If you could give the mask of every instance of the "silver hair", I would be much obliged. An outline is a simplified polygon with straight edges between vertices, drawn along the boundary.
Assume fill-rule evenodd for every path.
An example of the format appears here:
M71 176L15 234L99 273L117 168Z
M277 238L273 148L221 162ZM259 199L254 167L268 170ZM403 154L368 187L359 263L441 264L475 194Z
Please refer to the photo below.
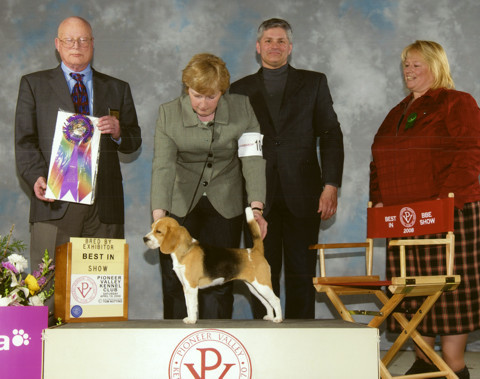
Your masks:
M263 34L266 30L274 28L279 27L285 30L288 39L291 44L293 41L293 36L292 29L289 23L286 21L282 19L276 18L271 18L271 19L263 21L261 25L259 27L257 33L257 40L258 42L262 38Z

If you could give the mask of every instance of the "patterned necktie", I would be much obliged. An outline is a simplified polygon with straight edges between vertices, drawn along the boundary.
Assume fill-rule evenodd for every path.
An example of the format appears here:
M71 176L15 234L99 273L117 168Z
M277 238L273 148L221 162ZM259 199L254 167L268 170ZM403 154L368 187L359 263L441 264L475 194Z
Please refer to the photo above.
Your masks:
M87 90L82 80L84 74L70 73L71 77L76 80L76 84L74 85L71 96L74 104L76 113L84 114L88 115L90 114L89 109L89 103Z

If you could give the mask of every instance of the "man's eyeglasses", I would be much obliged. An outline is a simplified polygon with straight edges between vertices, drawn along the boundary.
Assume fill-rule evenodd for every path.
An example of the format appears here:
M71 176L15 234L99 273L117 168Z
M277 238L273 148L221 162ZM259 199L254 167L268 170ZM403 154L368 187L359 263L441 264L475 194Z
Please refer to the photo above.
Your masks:
M76 39L71 38L59 39L64 46L68 48L70 48L74 47L75 43L77 42L79 47L86 47L90 45L92 41L92 38L89 38L84 37Z

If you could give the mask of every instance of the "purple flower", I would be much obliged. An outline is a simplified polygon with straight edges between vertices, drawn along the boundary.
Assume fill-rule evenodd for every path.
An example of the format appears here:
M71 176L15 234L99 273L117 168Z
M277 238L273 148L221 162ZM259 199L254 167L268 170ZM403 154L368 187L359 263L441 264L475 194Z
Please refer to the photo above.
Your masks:
M45 284L46 280L46 278L45 277L41 277L37 279L37 280L39 286L43 286Z
M2 266L8 270L12 271L13 273L18 274L18 270L16 269L15 265L10 262L2 262Z
M33 272L33 276L36 278L39 278L41 276L42 272L43 271L37 271L39 270Z

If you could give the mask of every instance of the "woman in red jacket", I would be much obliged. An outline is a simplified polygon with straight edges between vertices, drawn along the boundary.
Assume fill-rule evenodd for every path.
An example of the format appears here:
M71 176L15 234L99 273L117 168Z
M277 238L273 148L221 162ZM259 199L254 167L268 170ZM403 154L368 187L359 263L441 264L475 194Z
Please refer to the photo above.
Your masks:
M391 205L446 197L452 191L455 196L455 274L461 275L461 284L457 290L443 294L417 329L433 347L436 335L440 335L442 354L445 361L460 378L470 378L464 359L464 353L469 333L480 328L480 188L479 180L480 168L480 110L472 95L455 90L445 50L437 43L430 41L417 41L404 49L401 55L405 82L410 94L391 110L377 132L372 147L373 160L370 166L370 198L374 206ZM410 275L432 275L445 273L445 250L441 247L414 246L407 252L407 265ZM420 350L416 349L417 359L407 374L437 370ZM387 277L397 276L400 270L396 255L388 251L387 256ZM413 297L404 305L411 309L419 305Z

